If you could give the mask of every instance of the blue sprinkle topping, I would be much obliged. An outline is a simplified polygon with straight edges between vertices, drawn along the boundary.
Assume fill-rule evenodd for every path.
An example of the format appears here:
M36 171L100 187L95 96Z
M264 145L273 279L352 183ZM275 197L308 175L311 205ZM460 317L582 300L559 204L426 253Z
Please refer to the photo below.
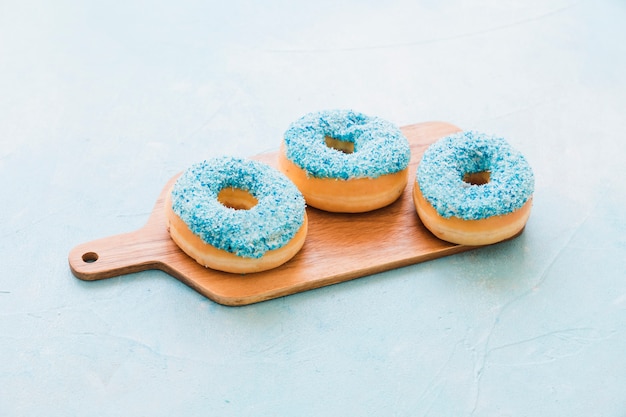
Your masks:
M433 144L426 150L418 167L416 178L423 196L443 218L458 217L465 220L477 220L499 215L505 215L521 208L532 195L534 190L534 176L530 166L522 154L513 148L502 138L471 131L457 133L443 138ZM490 172L490 180L486 184L474 185L464 182L464 175L485 171Z
M396 126L385 120L349 110L329 110L308 114L291 124L285 133L286 157L313 177L346 179L355 178L376 178L383 175L399 172L407 167L410 159L410 148L407 140ZM325 136L340 140L354 143L353 153L344 153L326 145Z
M238 158L224 156L195 164L186 170L176 182L172 191L173 210L193 232L206 243L241 257L261 258L267 251L280 248L290 241L303 224L305 213L305 202L303 196L291 181L276 169L260 162ZM247 210L237 210L221 204L217 199L219 191L229 187L245 190L259 200L255 206Z

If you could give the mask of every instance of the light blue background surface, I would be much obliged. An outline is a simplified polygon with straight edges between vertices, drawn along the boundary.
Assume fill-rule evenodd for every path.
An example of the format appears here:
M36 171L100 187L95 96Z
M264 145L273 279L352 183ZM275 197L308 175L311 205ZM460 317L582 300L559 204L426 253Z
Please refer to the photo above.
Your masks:
M0 187L0 416L132 415L309 416L626 416L626 82L626 3L618 0L447 1L269 1L91 2L0 1ZM515 241L238 309L215 304L162 272L152 271L96 282L82 282L71 275L67 262L68 250L80 243L142 227L167 179L193 162L221 153L248 156L276 148L288 124L305 113L328 108L350 108L403 124L437 120L504 136L527 156L536 173L535 205L525 233Z

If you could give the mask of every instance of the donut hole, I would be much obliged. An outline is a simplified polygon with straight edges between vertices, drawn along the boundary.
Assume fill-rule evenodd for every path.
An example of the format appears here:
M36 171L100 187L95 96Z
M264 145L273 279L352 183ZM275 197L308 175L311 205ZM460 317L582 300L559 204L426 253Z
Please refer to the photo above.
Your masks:
M490 182L490 171L479 171L481 172L465 173L463 177L463 181L471 185L476 185L478 186L486 184Z
M220 203L225 206L237 210L248 210L257 205L258 201L249 191L232 187L228 187L222 189L218 194L217 198Z
M325 136L325 143L327 147L331 148L344 153L349 154L354 153L354 142L347 141L334 138L329 136Z

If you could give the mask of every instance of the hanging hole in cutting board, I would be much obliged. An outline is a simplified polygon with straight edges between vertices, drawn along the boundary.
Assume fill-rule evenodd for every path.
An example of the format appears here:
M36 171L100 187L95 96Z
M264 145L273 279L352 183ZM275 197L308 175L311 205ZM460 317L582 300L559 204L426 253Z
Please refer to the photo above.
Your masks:
M82 260L86 263L92 263L97 261L98 259L98 254L94 252L87 252L82 255Z

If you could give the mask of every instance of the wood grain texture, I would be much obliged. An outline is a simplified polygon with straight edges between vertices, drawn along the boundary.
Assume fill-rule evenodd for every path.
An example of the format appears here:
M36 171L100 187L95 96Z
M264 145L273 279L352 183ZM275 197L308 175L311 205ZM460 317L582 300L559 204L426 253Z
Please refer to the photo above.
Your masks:
M163 270L212 300L225 305L245 305L341 282L356 278L469 250L474 247L452 244L436 239L421 223L416 213L411 196L416 167L426 147L441 137L461 129L445 122L428 122L406 126L401 129L410 142L412 155L409 172L409 183L400 199L388 207L362 214L338 214L307 208L309 219L309 231L303 248L294 258L282 266L273 270L247 275L230 274L204 268L183 253L169 237L164 214L164 197L177 177L172 178L164 187L145 226L133 232L109 237L81 244L71 250L69 256L70 267L75 276L84 280L97 280L150 269ZM267 153L253 157L276 167L277 153Z

